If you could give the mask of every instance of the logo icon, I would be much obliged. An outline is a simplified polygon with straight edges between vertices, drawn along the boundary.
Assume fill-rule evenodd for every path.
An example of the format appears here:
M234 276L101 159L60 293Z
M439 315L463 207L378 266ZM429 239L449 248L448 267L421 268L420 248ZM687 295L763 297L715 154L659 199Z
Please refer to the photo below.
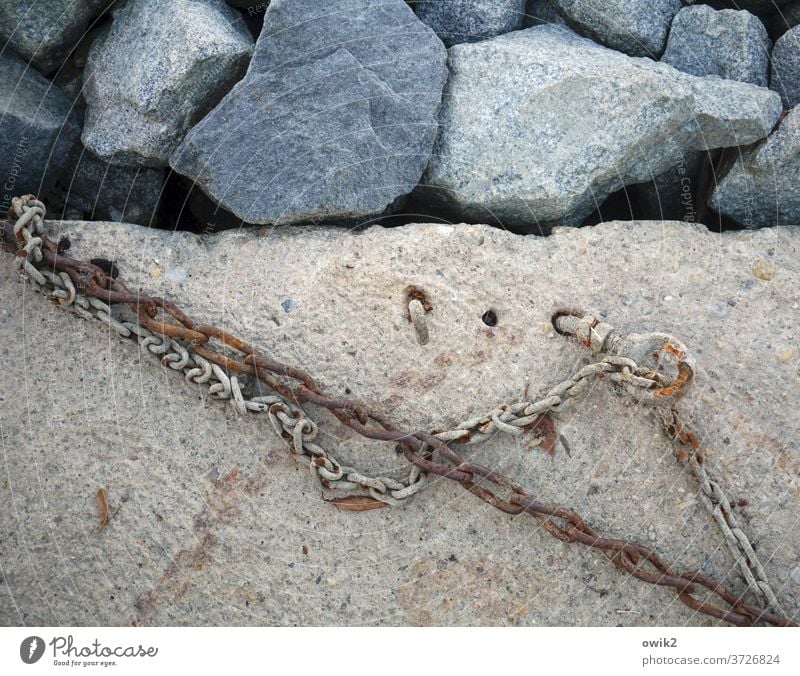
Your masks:
M20 646L20 656L23 662L27 664L34 664L43 656L45 648L45 644L42 638L36 636L32 636L23 640Z

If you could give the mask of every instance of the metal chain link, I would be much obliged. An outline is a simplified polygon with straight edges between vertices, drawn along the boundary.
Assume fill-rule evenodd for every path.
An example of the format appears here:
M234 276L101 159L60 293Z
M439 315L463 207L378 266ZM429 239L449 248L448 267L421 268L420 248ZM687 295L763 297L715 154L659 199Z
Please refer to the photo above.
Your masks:
M701 502L711 515L722 533L726 544L749 588L764 604L778 614L785 614L768 580L764 569L749 539L739 526L730 501L719 483L712 479L704 461L704 454L695 434L685 427L675 406L663 406L654 396L647 401L659 404L654 411L661 421L668 436L675 441L674 454L679 462L688 465L698 484ZM661 341L667 352L680 361L687 358L687 349L672 337L664 334L649 334L645 337L634 334L623 336L597 317L578 311L566 311L555 318L554 323L561 333L573 335L585 345L596 352L612 351L616 353L641 355L653 349L654 345ZM694 364L687 360L687 367L693 372Z
M604 376L611 382L649 389L663 384L663 376L638 366L633 360L615 355L608 355L598 362L584 366L573 375L549 390L544 397L535 402L524 401L511 405L503 404L484 416L468 419L448 431L433 433L437 438L446 442L452 441L463 444L478 443L488 440L498 431L509 435L520 436L528 432L532 426L542 428L541 415L563 413L574 404L596 378Z
M731 502L718 482L712 478L706 465L703 451L695 435L684 427L675 408L671 407L658 411L668 435L675 440L674 455L680 463L688 465L699 486L701 502L716 522L734 559L748 586L764 604L778 614L786 614L769 582L764 568L749 539L739 525Z
M367 495L386 504L398 506L418 492L427 482L427 475L413 464L407 476L399 480L384 476L370 476L340 462L313 440L317 438L318 426L300 407L276 395L245 398L238 377L229 375L219 366L210 362L176 340L155 334L137 322L119 321L112 316L110 306L99 299L85 296L77 292L68 274L36 270L39 278L30 277L36 290L46 294L48 285L54 289L47 295L58 301L59 305L85 319L95 319L107 325L124 340L138 340L140 349L159 358L161 365L176 371L184 371L185 381L206 385L211 396L229 402L238 414L267 412L274 431L287 441L296 460L306 465L322 488L357 495ZM550 390L543 398L535 402L522 401L512 405L502 405L485 415L468 419L446 431L430 431L431 435L441 440L472 444L484 443L498 432L520 437L535 428L548 433L547 425L541 422L542 414L563 412L585 391L588 384L600 374L607 374L610 381L633 383L640 387L649 387L660 381L645 377L647 373L662 378L637 366L632 360L616 356L607 356L602 361L584 366L575 374ZM547 438L546 443L550 446L555 440Z
M427 482L427 475L414 464L405 477L399 480L384 476L370 476L340 462L314 441L318 431L317 425L301 408L276 395L245 399L238 379L175 340L154 334L137 322L119 321L113 318L109 305L97 298L91 298L78 293L68 274L37 270L29 261L42 262L41 238L34 236L44 231L45 205L37 200L23 197L12 199L12 208L17 216L13 234L24 237L24 256L17 259L37 290L45 293L48 281L53 290L48 294L63 307L85 319L96 319L107 325L125 340L138 340L140 349L158 357L162 365L176 371L184 371L186 381L207 385L210 396L230 402L238 414L267 412L274 431L288 442L296 460L306 465L322 488L357 495L367 495L383 503L398 506L418 492ZM476 444L488 440L498 432L518 436L529 432L545 412L561 412L585 390L588 383L602 373L617 382L634 382L641 387L651 387L655 382L629 358L609 356L600 362L585 366L570 378L556 386L537 402L522 401L510 406L503 405L484 416L468 419L448 431L430 432L439 440Z
M407 476L399 480L384 476L370 476L340 462L316 442L318 426L300 407L276 395L245 398L238 376L230 376L218 365L210 362L176 340L155 334L137 322L119 321L113 317L110 306L97 298L87 297L77 292L68 274L37 270L39 278L30 277L35 289L56 300L61 307L85 319L95 319L105 324L126 341L137 340L141 351L156 356L163 366L175 371L183 371L186 381L207 386L210 395L218 399L227 400L238 414L267 412L274 431L288 442L295 459L308 467L322 488L357 495L367 495L383 503L398 506L418 492L427 482L427 475L413 464ZM562 412L584 392L588 384L600 374L608 374L610 380L618 382L635 382L642 387L658 381L644 377L647 372L629 359L608 355L602 361L585 366L572 376L553 388L537 402L522 401L512 405L502 405L485 415L468 419L446 431L433 430L429 433L441 440L472 444L484 443L498 433L520 436L537 429L548 433L547 426L541 422L542 414ZM554 440L548 438L546 443L552 444Z
M95 319L105 324L126 341L137 341L142 352L156 356L162 365L174 371L183 371L186 382L205 385L213 398L229 401L233 409L240 415L266 412L275 433L287 441L296 460L307 466L321 487L333 491L368 495L378 501L391 505L398 505L418 492L426 484L427 476L413 465L407 475L399 480L384 476L369 476L352 467L342 464L332 455L315 442L318 432L317 424L298 406L277 395L245 397L238 376L230 376L217 364L212 363L178 341L152 332L137 322L119 321L112 316L110 306L99 299L87 297L77 292L68 274L37 270L39 278L29 277L37 291L48 294L48 286L53 289L48 295L59 302L60 306L85 319Z
M54 246L43 234L44 205L30 195L13 199L10 211L16 218L11 232L18 243L17 264L33 286L79 317L104 322L124 340L136 340L141 351L158 357L163 366L183 373L186 381L206 385L211 396L229 401L238 414L266 412L274 431L286 441L296 459L307 466L322 488L370 498L374 506L401 505L427 484L429 471L455 480L482 499L510 514L526 511L541 521L550 534L568 542L579 542L605 551L616 565L642 580L675 588L681 601L693 608L737 624L747 624L759 619L775 624L791 624L783 612L749 540L739 526L720 484L709 477L697 438L681 424L673 402L681 396L694 374L694 364L683 344L665 333L621 335L599 318L572 309L554 314L553 325L558 333L575 337L592 351L609 353L600 361L588 365L552 389L540 400L501 405L484 416L468 419L452 429L405 434L394 429L384 417L367 411L359 402L333 399L322 393L307 374L264 357L244 342L211 326L194 324L177 306L164 300L135 294L95 266L58 255ZM668 434L676 443L675 457L689 465L700 486L701 499L720 527L749 587L772 612L748 606L710 578L699 573L673 574L653 551L622 541L600 537L571 510L536 503L516 482L485 467L465 461L447 446L448 442L464 444L482 443L498 432L518 436L537 430L547 451L556 443L552 415L569 408L598 377L621 385L640 401L656 405ZM369 476L338 461L317 443L318 426L299 405L302 400L323 406L364 437L399 443L398 449L413 464L403 479ZM245 397L238 377L228 371L251 373L274 389L274 395ZM677 373L669 383L662 372L639 365L652 356L672 356ZM732 612L693 598L693 584L699 584L732 605ZM138 309L138 322L113 318L109 302L122 302ZM209 336L248 356L242 361L233 360L207 348ZM504 500L474 482L474 475L513 491L510 501ZM154 318L159 307L183 325L160 324ZM301 385L293 390L270 377L267 372L301 381ZM434 452L453 463L452 468L433 461ZM367 420L378 422L382 431L365 427ZM655 573L641 568L643 561L655 567ZM563 527L551 518L564 519ZM41 266L46 258L52 269ZM348 509L346 500L336 504Z

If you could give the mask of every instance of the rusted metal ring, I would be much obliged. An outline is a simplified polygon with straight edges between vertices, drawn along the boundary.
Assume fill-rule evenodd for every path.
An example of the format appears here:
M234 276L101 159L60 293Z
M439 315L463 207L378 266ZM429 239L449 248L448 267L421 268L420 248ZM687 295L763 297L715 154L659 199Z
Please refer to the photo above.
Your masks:
M627 388L638 397L653 402L662 403L679 398L684 395L687 388L693 380L695 371L694 360L690 355L688 349L680 340L668 334L659 332L645 334L629 334L622 339L619 348L615 351L619 356L623 356L631 359L639 365L644 365L649 357L655 356L657 358L662 354L667 354L673 357L676 363L677 374L671 382L660 386L651 386L648 390L628 384Z
M688 358L686 350L680 346L675 345L673 341L664 341L661 346L661 350L674 356L677 362L678 374L675 379L671 384L654 389L652 392L654 396L666 398L676 398L682 396L694 377L694 369Z

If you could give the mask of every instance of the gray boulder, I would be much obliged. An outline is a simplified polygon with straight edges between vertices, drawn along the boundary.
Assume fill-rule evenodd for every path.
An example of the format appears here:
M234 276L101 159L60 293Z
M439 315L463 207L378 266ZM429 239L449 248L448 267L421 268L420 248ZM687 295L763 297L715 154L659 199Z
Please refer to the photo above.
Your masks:
M786 117L775 132L763 143L744 151L728 173L721 179L712 195L709 203L712 208L746 227L754 228L778 225L800 224L800 193L797 188L800 183L800 108L795 108Z
M447 46L459 43L479 41L522 28L526 13L526 0L419 0L410 3L417 15L426 25L430 26Z
M429 159L436 131L436 115L447 74L445 49L433 31L422 23L403 0L334 0L323 4L310 0L273 0L266 12L265 25L246 76L214 110L192 129L171 159L172 168L196 181L207 195L240 218L251 223L285 223L329 218L345 219L379 213L415 187Z
M103 39L110 28L110 24L106 24L87 32L77 47L64 61L57 72L52 75L52 82L63 91L70 101L83 129L86 106L84 95L85 88L84 81L84 72L89 53L93 44L97 41Z
M33 68L15 58L0 57L0 98L2 105L0 116L0 186L2 197L0 212L5 213L13 196L29 193L40 195L47 194L66 165L70 151L77 142L80 134L80 127L67 97Z
M453 46L449 51L450 76L440 117L441 129L420 194L439 201L465 219L480 222L487 220L518 226L553 224L577 225L611 193L624 186L650 180L675 165L691 151L751 143L767 135L782 111L779 97L770 90L728 80L694 77L648 59L635 59L602 47L559 26L538 26L480 43Z
M84 75L87 107L83 137L84 145L102 159L118 165L145 166L166 166L171 153L194 123L210 110L242 75L252 50L253 41L238 12L221 0L133 0L116 11L110 31L95 41L89 54Z
M776 42L772 52L772 64L770 78L770 88L778 92L787 108L792 108L800 102L800 26L796 26L788 31Z
M0 42L11 46L19 54L44 73L49 73L59 67L80 41L93 18L114 4L115 0L83 0L79 3L72 0L3 0L0 4Z
M79 144L73 153L68 167L59 178L59 193L63 207L81 212L81 219L114 221L149 225L158 207L164 180L165 170L161 168L115 166L98 158Z
M583 0L551 0L571 27L605 45L633 56L647 56L657 59L663 51L672 19L682 6L679 0Z
M768 83L768 71L769 53L772 45L764 25L759 19L748 11L724 10L715 10L705 5L697 5L684 8L674 17L666 49L661 60L684 72L699 76L713 75L766 87Z

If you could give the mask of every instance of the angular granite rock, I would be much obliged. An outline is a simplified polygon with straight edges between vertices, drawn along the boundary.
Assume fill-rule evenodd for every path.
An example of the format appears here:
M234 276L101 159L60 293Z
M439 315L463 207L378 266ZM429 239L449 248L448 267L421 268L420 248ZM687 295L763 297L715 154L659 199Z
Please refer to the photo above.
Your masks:
M492 221L523 228L558 223L578 226L609 194L625 185L648 181L673 166L691 151L751 143L767 135L782 111L779 96L767 89L718 78L697 78L647 59L635 59L598 45L560 26L538 26L475 44L456 45L449 50L450 76L440 117L441 130L419 194L437 200L455 211L456 217L476 222Z
M792 108L800 102L800 25L789 30L776 42L772 52L772 62L770 78L770 88L778 92L787 108Z
M633 56L646 56L657 59L663 51L672 19L682 6L679 0L551 0L571 27L605 45Z
M111 30L93 44L86 66L84 95L87 103L83 144L99 157L113 164L135 166L166 166L170 155L193 124L212 108L243 74L252 50L253 41L238 12L221 0L132 0L116 10Z
M800 219L800 137L800 108L794 108L786 117L775 132L764 142L744 151L730 170L719 182L710 199L709 205L715 210L731 218L744 227L754 228L778 225L800 225Z
M683 606L673 593L627 576L594 550L558 541L529 517L505 515L446 479L433 479L408 505L362 512L340 511L323 499L323 491L273 431L265 413L237 416L232 406L120 339L103 324L80 320L19 283L13 256L0 249L0 354L5 382L19 385L3 389L0 500L0 622L3 626L332 625L718 626L722 623ZM791 527L800 513L799 351L800 228L714 234L702 227L666 222L620 222L579 229L557 229L552 237L524 237L485 226L425 224L351 232L326 226L235 230L210 237L113 223L48 223L48 234L69 234L74 257L116 259L123 282L176 302L198 322L216 324L287 364L306 368L328 392L358 398L408 430L442 428L525 398L538 398L593 358L586 348L553 332L549 317L560 306L594 308L622 332L667 331L685 342L697 362L697 379L677 406L702 440L706 465L734 501L742 530L754 543L784 611L800 622L800 529ZM679 465L651 407L597 379L573 408L559 415L558 432L567 441L551 456L535 446L536 435L498 435L483 444L456 447L467 459L505 472L544 503L563 504L576 511L603 537L626 538L655 549L674 570L711 574L738 596L747 590L689 472ZM409 467L390 444L362 440L314 405L305 410L319 425L317 442L347 465L400 478ZM421 347L405 314L405 288L411 283L426 290L434 308L425 316L431 340ZM105 487L111 519L100 531L95 495ZM494 328L480 320L488 309L498 316Z
M761 20L749 12L732 10L715 10L705 5L686 6L678 12L673 20L666 49L660 60L684 72L698 76L712 75L766 87L768 82L769 53L772 46L765 27Z
M334 0L323 4L312 0L274 0L267 9L264 26L246 76L207 117L192 129L170 160L173 169L191 178L216 202L249 223L286 223L330 218L345 219L380 213L415 187L428 161L436 131L436 115L447 73L445 48L432 30L422 23L403 0Z
M92 19L109 8L116 0L3 0L0 4L0 44L9 45L20 55L42 72L48 73L60 67L69 54L79 43Z
M474 42L497 36L523 27L526 11L526 0L420 0L409 2L417 15L426 25L430 26L448 47L454 44L466 42Z
M67 163L69 154L78 141L80 128L70 102L64 94L34 69L16 58L0 57L0 165L0 212L5 214L14 196L30 193L38 195L46 195Z

